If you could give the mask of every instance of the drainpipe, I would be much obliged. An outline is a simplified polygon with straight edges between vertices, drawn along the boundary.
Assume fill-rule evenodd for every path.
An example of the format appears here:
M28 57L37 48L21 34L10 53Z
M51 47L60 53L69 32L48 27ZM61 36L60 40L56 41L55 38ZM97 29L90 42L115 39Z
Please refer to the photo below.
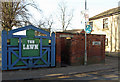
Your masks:
M112 19L111 22L112 20L111 25L111 48L110 52L112 52L112 31L113 21L113 17L112 15Z

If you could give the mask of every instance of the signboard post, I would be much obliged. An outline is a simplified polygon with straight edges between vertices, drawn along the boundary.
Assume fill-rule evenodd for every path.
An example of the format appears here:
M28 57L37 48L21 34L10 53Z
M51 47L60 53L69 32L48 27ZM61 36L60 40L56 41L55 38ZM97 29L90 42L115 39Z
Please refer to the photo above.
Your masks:
M93 28L89 25L84 25L86 26L85 29L85 61L84 65L87 65L87 34L91 33L92 29Z
M85 58L84 65L87 65L87 48L86 50L87 46L87 42L86 44L87 38L86 31L85 33ZM85 11L87 8L87 4L86 0L85 1ZM87 25L86 21L86 17L85 20L85 29L86 27L86 23ZM86 12L85 13L86 15Z
M84 65L87 65L87 33L90 33L92 31L92 27L89 25L87 25L87 22L89 22L89 17L88 12L85 12L84 16L85 18L85 54ZM87 0L85 0L85 11L87 11Z
M85 58L84 65L87 65L87 41L86 43L87 39L87 36L85 31ZM85 24L85 26L86 26L86 25Z

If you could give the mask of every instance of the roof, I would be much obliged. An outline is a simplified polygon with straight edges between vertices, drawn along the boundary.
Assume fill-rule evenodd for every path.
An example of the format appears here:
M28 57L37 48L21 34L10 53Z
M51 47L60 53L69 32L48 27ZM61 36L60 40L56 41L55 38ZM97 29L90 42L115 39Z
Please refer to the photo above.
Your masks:
M105 17L110 16L117 14L120 14L120 7L116 7L118 8L113 8L103 12L97 15L90 18L89 20L93 20Z
M67 30L63 32L74 33L80 33L85 29L71 29L73 30Z

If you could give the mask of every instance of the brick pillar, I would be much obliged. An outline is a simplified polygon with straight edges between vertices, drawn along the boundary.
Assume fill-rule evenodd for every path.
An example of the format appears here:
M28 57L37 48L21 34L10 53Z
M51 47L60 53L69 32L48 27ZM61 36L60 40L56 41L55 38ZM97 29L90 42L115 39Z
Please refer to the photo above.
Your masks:
M106 35L102 36L102 43L103 41L102 50L102 57L104 61L105 59L105 42L106 36L104 36Z
M61 44L60 33L56 33L56 67L61 67Z

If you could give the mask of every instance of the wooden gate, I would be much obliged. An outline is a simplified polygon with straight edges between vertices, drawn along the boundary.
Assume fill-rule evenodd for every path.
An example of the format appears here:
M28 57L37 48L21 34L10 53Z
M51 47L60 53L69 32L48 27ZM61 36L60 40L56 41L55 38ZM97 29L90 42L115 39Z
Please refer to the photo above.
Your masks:
M8 32L4 30L2 32L2 70L8 70L19 69L28 68L45 67L51 67L55 66L55 33L52 33L50 37L50 33L46 31L35 27L35 26L30 25L28 26L27 26L20 28L9 31ZM26 35L16 35L14 34L20 31L23 31L26 30ZM40 33L42 34L40 36L36 36L35 33L36 31ZM50 42L52 43L49 43Z

